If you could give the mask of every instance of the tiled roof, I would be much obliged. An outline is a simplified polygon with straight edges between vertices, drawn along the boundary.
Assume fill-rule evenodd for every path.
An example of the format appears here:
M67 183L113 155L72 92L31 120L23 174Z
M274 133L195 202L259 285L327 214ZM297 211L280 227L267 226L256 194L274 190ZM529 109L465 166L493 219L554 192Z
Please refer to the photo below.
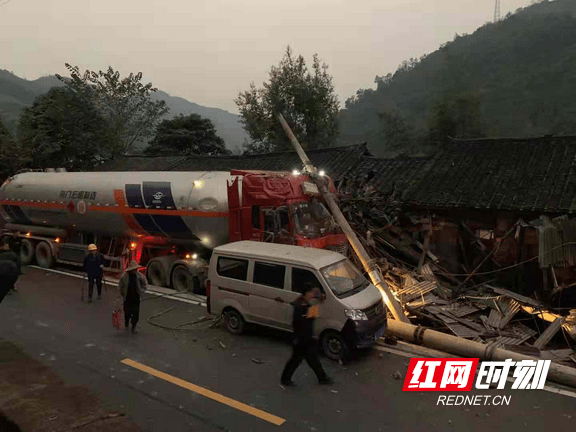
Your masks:
M410 158L378 159L369 155L365 144L313 150L307 152L314 165L324 170L335 179L343 176L354 177L370 173L374 177L371 181L380 191L389 192L396 189L396 196L405 206L444 209L465 209L504 210L543 213L576 213L576 137L545 137L526 139L503 139L455 140L447 147L429 158ZM99 171L154 171L167 170L180 171L229 170L234 169L288 171L302 166L296 152L287 152L253 156L123 157L102 166Z
M418 186L410 188L404 196L405 204L445 208L489 209L547 213L576 213L576 137L544 137L528 139L510 139L456 140L431 160Z
M181 156L177 157L171 156L124 156L108 162L98 167L97 171L211 171L248 170L290 171L302 168L302 164L296 152L280 152L260 155L236 156ZM351 165L355 165L361 156L368 153L366 143L346 146L311 150L306 152L315 166L326 171L330 176L337 177L343 174Z

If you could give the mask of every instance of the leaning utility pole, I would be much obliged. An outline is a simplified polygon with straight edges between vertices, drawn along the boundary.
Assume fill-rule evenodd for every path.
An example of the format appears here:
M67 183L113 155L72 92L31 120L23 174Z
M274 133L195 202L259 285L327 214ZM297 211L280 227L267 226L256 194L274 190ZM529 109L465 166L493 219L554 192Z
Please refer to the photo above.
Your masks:
M343 215L326 185L309 159L291 130L289 126L281 114L278 117L285 131L297 152L310 176L318 188L336 221L344 232L353 248L363 265L374 285L382 292L384 300L395 319L406 323L410 322L403 312L401 305L393 295L388 286L383 279L382 275L374 260L372 260Z

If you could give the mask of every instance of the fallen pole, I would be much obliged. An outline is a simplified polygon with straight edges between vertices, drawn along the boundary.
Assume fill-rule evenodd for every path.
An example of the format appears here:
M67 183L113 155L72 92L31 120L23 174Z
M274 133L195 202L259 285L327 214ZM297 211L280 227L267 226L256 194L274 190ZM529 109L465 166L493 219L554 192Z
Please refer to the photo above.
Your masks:
M372 282L382 293L384 301L396 320L409 323L408 319L405 315L400 304L391 292L374 260L372 260L343 215L335 201L331 193L326 186L326 182L317 173L317 169L313 165L307 156L282 115L280 114L278 117L285 131L301 159L310 177L317 186L336 221L341 228L362 263Z
M469 358L477 358L484 360L504 361L510 359L517 361L527 360L538 361L540 359L498 348L493 345L486 345L439 332L422 327L397 321L391 319L388 323L388 333L405 341ZM570 367L551 362L547 377L554 382L576 388L576 370Z

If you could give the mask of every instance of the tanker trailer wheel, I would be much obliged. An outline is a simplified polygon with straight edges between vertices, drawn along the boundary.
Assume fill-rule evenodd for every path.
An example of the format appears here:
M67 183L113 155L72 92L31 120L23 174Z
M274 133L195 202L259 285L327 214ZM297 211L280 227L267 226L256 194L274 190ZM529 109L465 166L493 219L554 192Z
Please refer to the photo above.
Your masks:
M157 261L153 261L148 266L147 273L147 277L150 284L155 286L166 287L166 272L163 265Z
M180 292L187 292L192 290L192 278L187 268L183 266L179 265L173 270L171 279L172 281L172 288Z
M20 257L22 265L29 265L33 263L35 256L35 247L34 242L28 239L23 239L21 243Z
M39 266L45 268L51 268L53 265L55 260L50 246L46 241L41 241L36 248L36 260Z

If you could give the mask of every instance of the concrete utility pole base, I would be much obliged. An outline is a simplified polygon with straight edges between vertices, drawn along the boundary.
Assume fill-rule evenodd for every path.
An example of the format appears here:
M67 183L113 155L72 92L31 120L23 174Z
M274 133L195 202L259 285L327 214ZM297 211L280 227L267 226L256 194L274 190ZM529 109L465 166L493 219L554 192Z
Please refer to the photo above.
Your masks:
M389 321L388 326L388 333L393 336L431 348L470 358L480 358L480 360L486 360L503 361L510 359L516 361L529 360L536 361L540 359L524 355L487 345L471 341L418 326L397 321ZM554 382L576 388L576 371L572 368L551 362L547 378Z

